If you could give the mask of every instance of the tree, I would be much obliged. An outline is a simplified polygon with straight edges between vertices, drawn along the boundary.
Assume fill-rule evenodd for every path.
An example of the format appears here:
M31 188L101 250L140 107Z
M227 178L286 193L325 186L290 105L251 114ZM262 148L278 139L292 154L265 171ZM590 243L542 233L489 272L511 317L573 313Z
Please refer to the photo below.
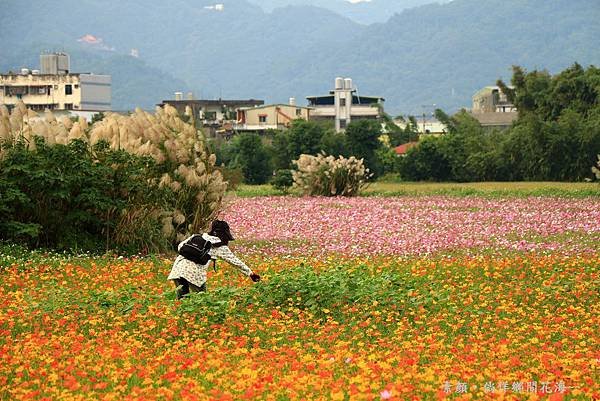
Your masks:
M416 147L409 149L406 155L402 160L400 164L400 173L402 178L406 180L415 181L433 180L438 181L447 181L450 177L450 164L445 155L441 150L439 146L440 140L436 138L426 138Z
M231 167L235 168L237 167L241 168L246 182L250 184L263 184L268 181L272 174L271 162L269 157L269 153L262 141L260 137L256 134L243 133L234 138L232 145L232 151L235 155L231 163Z
M298 119L293 121L290 128L287 133L288 141L288 154L291 158L291 160L297 160L301 154L317 155L322 150L321 145L321 141L325 131L324 126L314 121L309 121Z
M330 128L326 130L321 139L319 148L328 155L336 156L343 156L348 157L349 153L346 135L342 133L335 132L335 130Z
M277 131L274 136L272 141L273 157L273 166L275 170L286 169L290 169L292 166L292 162L293 158L290 152L289 134L285 131Z
M350 154L358 158L364 159L365 164L376 177L382 172L377 159L376 152L382 145L379 139L381 135L381 126L379 122L375 120L359 120L349 123L345 131L347 140L348 148Z

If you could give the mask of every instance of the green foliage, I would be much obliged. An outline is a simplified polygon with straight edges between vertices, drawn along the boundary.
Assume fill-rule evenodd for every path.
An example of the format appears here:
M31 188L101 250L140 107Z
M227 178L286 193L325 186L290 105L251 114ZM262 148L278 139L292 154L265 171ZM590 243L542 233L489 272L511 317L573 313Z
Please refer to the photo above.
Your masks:
M294 159L291 154L289 146L289 133L286 131L277 131L274 136L272 141L273 157L273 165L276 170L283 169L289 169L293 166L291 163Z
M349 149L348 150L347 138L346 134L342 132L338 133L333 129L326 129L321 139L320 144L320 151L326 154L331 155L336 157L341 156L347 157L351 156Z
M401 175L405 180L412 181L424 181L429 180L446 181L449 177L449 162L438 145L439 141L434 138L425 138L417 147L409 149L406 155L402 160L400 170Z
M411 180L462 181L481 181L485 180L508 181L526 180L531 181L555 180L564 181L582 181L590 176L590 170L600 149L600 69L593 67L585 69L576 64L556 76L552 76L546 72L535 71L528 73L520 67L515 67L512 82L514 90L499 82L520 111L519 118L507 132L487 132L471 117L464 111L450 117L438 110L435 115L447 125L450 134L422 142L418 147L411 149L401 163L400 171L404 179Z
M241 169L246 183L253 184L263 184L267 182L272 174L271 161L269 157L269 153L266 147L262 142L261 137L255 134L244 133L237 136L232 140L231 147L231 151L234 156L230 164L232 167Z
M299 311L309 313L319 319L325 319L329 316L342 320L344 308L351 304L357 307L376 304L380 308L392 310L403 304L406 308L416 308L421 306L427 309L439 309L448 296L448 289L433 287L425 279L410 275L410 269L400 270L391 270L375 274L371 271L372 267L366 265L340 266L323 271L317 271L311 267L302 264L273 275L267 281L262 281L249 288L223 287L202 293L192 294L184 300L179 308L180 312L186 314L193 312L208 319L209 323L220 323L229 317L241 317L253 304L269 309L276 309L284 313ZM425 288L418 292L416 288Z
M235 190L238 186L244 182L244 176L243 171L239 168L234 168L220 167L219 170L223 176L224 181L227 181L228 185L228 189Z
M276 171L271 183L275 189L279 190L285 193L287 193L292 186L294 181L293 182L293 177L292 170L288 169L281 169Z
M364 159L365 166L376 176L380 175L382 171L376 156L376 152L382 145L379 138L382 135L380 122L376 120L360 120L356 121L352 121L347 127L345 132L347 140L348 147L350 154L360 159Z
M379 165L383 174L392 174L399 171L401 164L402 159L397 155L394 149L386 146L383 146L376 150L375 155L377 159Z
M384 131L389 137L391 147L395 147L414 140L417 140L419 136L416 119L412 116L407 119L403 116L398 116L398 120L406 125L402 128L397 124L393 120L390 116L384 113L383 117Z
M324 127L315 121L309 121L298 119L293 121L291 126L287 133L288 143L288 153L292 160L296 160L302 154L315 155L322 151L321 142L322 138L325 133Z
M38 247L65 249L99 250L115 246L130 250L140 250L134 242L142 238L152 238L148 230L119 239L115 237L115 231L124 215L132 205L159 203L163 193L153 189L147 184L153 173L154 163L150 158L139 157L120 151L112 151L106 143L102 142L90 149L85 141L73 140L67 145L48 146L41 138L36 138L35 150L30 150L22 140L12 145L5 145L6 152L0 164L0 228L0 239L13 241ZM154 243L151 249L164 249L164 244ZM156 218L145 221L160 227Z

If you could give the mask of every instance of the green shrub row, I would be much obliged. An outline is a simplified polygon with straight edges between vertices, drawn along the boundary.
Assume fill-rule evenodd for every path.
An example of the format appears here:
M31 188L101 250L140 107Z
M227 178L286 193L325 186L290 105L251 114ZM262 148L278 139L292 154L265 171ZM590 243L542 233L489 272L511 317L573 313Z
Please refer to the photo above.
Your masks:
M135 205L141 214L153 214L157 207L168 200L168 191L147 184L156 174L153 158L132 155L124 151L112 150L105 141L90 147L84 140L74 140L65 145L47 145L42 138L36 137L34 151L23 140L4 147L5 153L0 165L0 239L36 247L90 251L100 251L115 248L131 252L165 249L167 245L161 231L160 214L124 221L123 216Z

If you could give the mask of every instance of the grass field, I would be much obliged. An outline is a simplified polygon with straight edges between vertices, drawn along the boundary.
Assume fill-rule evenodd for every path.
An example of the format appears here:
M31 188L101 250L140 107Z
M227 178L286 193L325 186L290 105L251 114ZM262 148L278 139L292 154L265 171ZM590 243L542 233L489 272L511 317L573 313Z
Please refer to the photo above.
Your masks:
M539 182L490 182L468 183L433 183L411 182L375 182L370 184L360 193L364 196L422 196L435 195L499 197L508 196L515 197L538 196L579 197L596 196L600 197L600 185L596 183ZM242 197L271 196L282 195L282 192L275 189L269 184L263 185L240 185L236 190L230 192ZM291 191L291 195L298 195L296 191Z
M431 186L422 193L398 197L320 198L290 197L232 198L221 217L230 222L235 238L231 249L264 278L255 284L221 261L218 271L209 271L208 291L177 302L172 284L166 281L174 255L133 258L29 252L14 246L0 246L0 400L444 400L600 400L600 198L579 196L491 197L432 195L439 187Z

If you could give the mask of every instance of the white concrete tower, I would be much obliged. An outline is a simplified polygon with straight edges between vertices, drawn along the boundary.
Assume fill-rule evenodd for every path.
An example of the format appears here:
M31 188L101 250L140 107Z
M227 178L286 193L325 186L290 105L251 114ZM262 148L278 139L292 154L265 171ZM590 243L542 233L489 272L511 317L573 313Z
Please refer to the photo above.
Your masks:
M335 117L335 128L336 132L344 131L346 127L351 121L352 94L353 92L352 79L348 78L344 79L339 77L335 79L334 99Z

